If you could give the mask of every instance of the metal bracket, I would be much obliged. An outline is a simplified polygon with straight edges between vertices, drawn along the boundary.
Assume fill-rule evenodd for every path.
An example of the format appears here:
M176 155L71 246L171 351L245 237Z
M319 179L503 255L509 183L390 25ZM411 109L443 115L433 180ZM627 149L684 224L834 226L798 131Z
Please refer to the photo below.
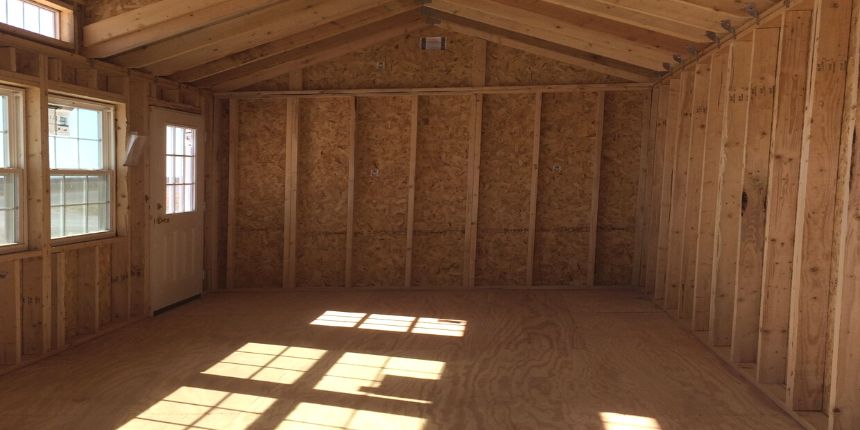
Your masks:
M707 31L705 34L710 40L719 46L721 42L720 38L715 32L711 31Z
M731 20L727 19L720 21L720 23L721 27L727 31L733 34L733 35L736 34L736 30L732 25Z
M692 46L688 46L687 48L687 52L691 54L693 57L697 57L699 55L700 51L696 47Z
M673 56L673 60L680 64L683 63L684 59L683 58L680 54L674 54Z
M760 16L759 12L756 7L754 3L748 3L744 8L745 11L756 20L756 23L759 24L760 22Z

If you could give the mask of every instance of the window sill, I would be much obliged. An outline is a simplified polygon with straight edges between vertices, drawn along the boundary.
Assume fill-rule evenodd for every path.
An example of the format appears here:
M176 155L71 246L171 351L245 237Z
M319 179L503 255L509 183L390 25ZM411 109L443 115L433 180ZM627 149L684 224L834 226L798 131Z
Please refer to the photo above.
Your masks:
M69 41L65 41L49 37L36 33L13 26L4 23L0 23L0 32L9 34L32 41L70 51L75 51L75 44Z
M64 237L53 239L50 241L52 251L58 251L69 250L84 247L100 245L102 242L109 243L118 237L115 231L107 231L103 232L86 234Z

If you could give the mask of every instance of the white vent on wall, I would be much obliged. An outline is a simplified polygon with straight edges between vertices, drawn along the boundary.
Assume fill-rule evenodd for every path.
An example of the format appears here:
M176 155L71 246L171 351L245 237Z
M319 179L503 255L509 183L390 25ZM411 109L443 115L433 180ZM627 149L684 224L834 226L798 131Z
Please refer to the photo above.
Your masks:
M420 47L422 50L433 51L447 50L447 37L437 36L439 37L421 37L420 42Z

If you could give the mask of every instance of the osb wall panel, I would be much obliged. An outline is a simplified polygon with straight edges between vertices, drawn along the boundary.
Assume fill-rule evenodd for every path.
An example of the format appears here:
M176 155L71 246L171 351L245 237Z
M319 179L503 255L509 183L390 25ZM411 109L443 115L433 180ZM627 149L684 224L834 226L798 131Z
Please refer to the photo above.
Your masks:
M491 86L560 84L623 82L622 79L579 68L571 65L515 49L491 43L487 43L486 85Z
M355 191L353 258L352 263L353 285L357 287L390 287L403 285L405 277L405 256L409 166L409 151L411 131L411 115L412 105L410 97L363 97L356 100Z
M349 163L351 103L349 98L302 99L299 104L299 122L296 256L296 282L298 287L331 287L344 285L344 272L346 261L346 243L348 176Z
M529 206L531 191L531 165L534 127L535 97L531 94L508 94L504 95L488 95L484 97L480 168L477 249L475 283L481 286L505 286L524 285L526 281L526 261L528 254Z
M434 96L419 98L418 134L416 157L414 222L413 226L412 283L418 287L455 287L463 284L463 255L465 247L465 233L468 159L471 136L473 96Z
M443 32L437 29L427 29L400 37L373 47L349 54L332 61L305 68L303 72L303 82L305 89L388 88L468 86L471 78L472 53L475 39L460 34ZM419 41L421 36L446 36L449 42L448 49L443 51L424 51L419 48Z
M534 281L536 285L559 285L584 286L587 282L589 247L592 213L592 197L595 178L594 156L597 149L598 118L598 93L559 93L555 94L544 94L541 117L541 142L539 164L535 248Z
M602 148L601 175L599 193L598 228L596 258L595 283L599 285L631 285L635 244L635 235L636 213L642 128L646 126L643 116L647 95L643 92L608 92L605 99L604 132Z
M236 193L236 218L235 229L236 247L233 251L235 264L235 288L259 288L282 286L284 215L286 129L286 103L284 99L244 100L239 102L239 136L236 166L237 175L235 179Z
M456 87L471 86L471 72L474 62L473 49L477 39L454 32L448 32L430 28L399 37L373 47L342 56L336 59L307 67L303 71L303 84L305 89L418 88L437 87ZM486 86L511 85L532 85L621 82L621 79L586 70L564 63L492 43L487 43ZM448 49L444 51L423 51L419 49L419 39L423 36L444 36L448 38ZM249 90L289 90L289 76L285 75L245 88Z

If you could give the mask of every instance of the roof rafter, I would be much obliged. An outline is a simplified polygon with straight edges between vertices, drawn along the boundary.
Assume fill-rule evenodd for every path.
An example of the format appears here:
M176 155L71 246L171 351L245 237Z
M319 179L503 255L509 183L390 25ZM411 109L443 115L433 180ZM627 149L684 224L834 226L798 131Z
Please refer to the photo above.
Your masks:
M619 36L583 28L558 19L488 0L471 0L467 3L453 0L434 0L425 7L453 15L538 38L562 45L658 71L663 70L662 63L671 61L673 53L644 43L630 41Z
M203 87L211 87L216 91L232 91L244 88L254 84L278 77L293 71L339 57L352 52L370 47L396 37L411 33L428 27L429 25L419 14L406 14L348 32L274 56L208 78L196 83Z
M283 0L244 0L240 2L225 0L163 0L104 20L87 25L83 29L84 52L88 57L103 58L129 51L136 48L235 16L249 13L274 4Z
M438 12L434 12L431 16L440 21L436 26L446 30L486 40L496 44L520 50L585 69L636 82L652 82L659 78L660 74L649 70L567 47L555 44L539 39L523 35L451 15Z
M160 41L139 49L114 57L115 61L127 67L136 68L158 65L152 68L159 70L158 74L170 74L183 69L282 38L290 34L294 34L366 9L382 5L391 0L332 0L321 2L314 0L286 0L275 5L243 16L215 24L168 39Z
M637 10L622 7L598 0L543 0L547 3L631 25L692 42L709 42L704 29L674 20L647 14Z
M181 82L195 82L262 59L283 53L302 46L317 42L342 33L410 11L418 9L420 5L413 0L396 0L391 3L357 13L338 20L332 21L291 36L217 59L171 75L171 79Z

